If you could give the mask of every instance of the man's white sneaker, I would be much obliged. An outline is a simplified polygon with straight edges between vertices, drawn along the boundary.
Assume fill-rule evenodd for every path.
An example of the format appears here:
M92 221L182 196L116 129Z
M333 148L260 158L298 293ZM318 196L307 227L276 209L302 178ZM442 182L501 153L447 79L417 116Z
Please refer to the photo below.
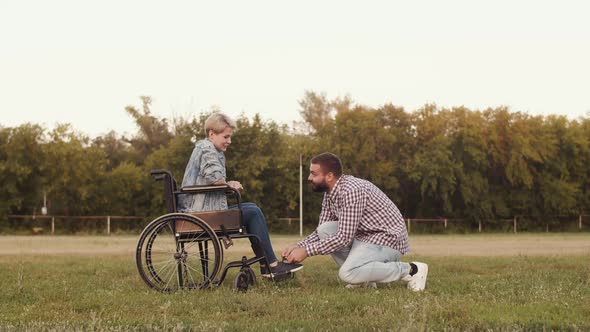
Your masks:
M368 282L370 283L352 284L348 284L344 287L348 289L363 288L377 288L377 286L375 282Z
M428 272L428 265L424 263L416 262L411 262L417 266L417 272L412 276L409 275L401 279L408 282L407 287L409 289L416 292L421 291L425 289Z

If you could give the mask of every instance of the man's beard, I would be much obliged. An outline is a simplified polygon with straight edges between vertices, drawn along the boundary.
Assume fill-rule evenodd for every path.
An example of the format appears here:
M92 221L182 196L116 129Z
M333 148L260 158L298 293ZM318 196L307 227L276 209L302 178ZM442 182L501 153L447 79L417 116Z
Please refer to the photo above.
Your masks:
M326 192L329 188L326 182L324 180L322 183L316 184L312 182L310 184L313 192Z

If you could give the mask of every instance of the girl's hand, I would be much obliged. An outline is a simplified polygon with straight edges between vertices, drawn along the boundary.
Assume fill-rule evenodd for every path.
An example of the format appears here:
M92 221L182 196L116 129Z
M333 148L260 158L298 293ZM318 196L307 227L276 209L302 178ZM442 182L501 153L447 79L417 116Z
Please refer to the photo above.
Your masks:
M243 190L243 188L240 182L236 181L228 181L227 183L230 187L235 189L238 190Z

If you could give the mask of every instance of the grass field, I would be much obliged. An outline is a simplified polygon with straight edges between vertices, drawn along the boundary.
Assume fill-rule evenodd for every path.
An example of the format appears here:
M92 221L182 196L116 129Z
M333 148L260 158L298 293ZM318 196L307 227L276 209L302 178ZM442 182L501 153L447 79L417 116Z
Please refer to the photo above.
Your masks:
M414 254L404 257L403 261L418 260L430 263L430 272L427 290L422 293L411 293L401 284L382 285L377 289L361 289L347 290L337 278L337 268L329 257L316 257L306 260L305 267L294 279L279 283L262 281L245 293L234 292L230 278L222 286L214 289L163 294L148 290L137 274L133 254L137 237L48 236L38 237L0 237L0 330L90 330L247 331L251 330L278 331L323 330L327 331L472 330L590 330L590 234L553 234L483 235L463 236L411 236ZM226 261L249 253L246 240L226 252ZM277 251L297 237L275 236L273 240Z

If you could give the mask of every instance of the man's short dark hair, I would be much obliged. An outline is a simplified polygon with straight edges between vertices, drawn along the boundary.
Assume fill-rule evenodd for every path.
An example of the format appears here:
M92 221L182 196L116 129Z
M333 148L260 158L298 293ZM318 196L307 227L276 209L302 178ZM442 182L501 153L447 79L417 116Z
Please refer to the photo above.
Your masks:
M328 152L324 152L312 158L311 161L312 164L319 164L322 171L325 174L332 172L337 179L342 175L342 165L341 161L338 156L332 153Z

